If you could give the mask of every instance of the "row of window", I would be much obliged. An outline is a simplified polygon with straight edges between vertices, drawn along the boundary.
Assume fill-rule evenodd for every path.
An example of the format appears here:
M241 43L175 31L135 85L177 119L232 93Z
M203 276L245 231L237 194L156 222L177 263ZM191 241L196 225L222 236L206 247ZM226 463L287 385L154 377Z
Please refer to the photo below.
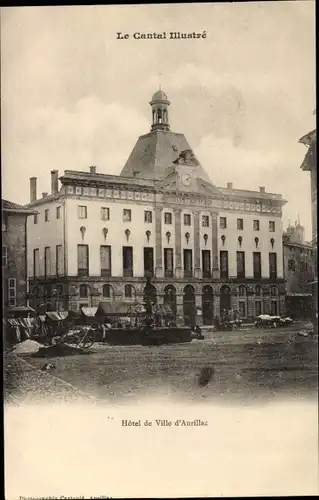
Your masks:
M222 229L226 229L227 227L227 217L220 217L220 228ZM260 221L259 219L251 221L253 222L252 226L254 231L260 231ZM243 230L244 228L244 219L241 218L237 218L237 230ZM275 232L275 221L269 221L269 231L271 232Z
M56 261L55 259L56 266L56 275L61 277L64 273L64 258L63 249L62 245L56 245ZM51 275L51 247L45 247L44 252L44 260L45 276ZM34 249L33 254L33 273L34 277L40 276L40 249Z
M87 206L78 206L78 219L87 219L88 213ZM101 207L101 220L107 221L110 220L110 208L106 207ZM123 222L132 222L132 209L123 209ZM144 211L144 223L152 223L153 215L152 211ZM168 212L164 212L164 223L168 225L172 225L172 213ZM184 226L191 226L192 223L191 214L184 214L183 218ZM209 215L202 215L201 222L202 227L209 227ZM227 229L227 217L220 217L220 229ZM237 218L237 230L244 230L244 219L240 218ZM253 231L260 231L260 220L253 220ZM275 221L269 221L269 232L275 232ZM56 219L60 219L61 215L61 207L56 207ZM45 209L45 222L49 222L49 209ZM38 220L38 214L34 214L34 223L37 224Z
M100 260L101 276L112 276L112 253L111 246L107 245L100 245ZM79 276L89 276L89 245L78 245L77 264ZM123 277L133 277L133 247L125 245L122 249L122 255ZM164 271L166 278L174 275L174 248L164 248ZM146 276L153 276L154 268L154 249L151 247L144 247L144 272ZM193 251L190 249L183 249L183 268L185 277L193 277ZM202 250L202 269L203 277L207 278L211 277L212 267L211 254L211 250ZM246 278L245 259L245 251L236 251L237 273L237 278ZM229 278L228 251L220 251L220 278ZM261 278L261 252L253 252L253 275L256 280ZM269 275L271 279L277 279L277 254L274 252L269 252ZM63 271L63 262L62 245L56 246L56 275L62 275ZM44 258L45 276L51 275L51 251L50 247L45 247ZM35 277L40 275L40 268L39 249L34 249L34 255L33 268Z
M60 219L61 217L61 207L59 206L57 207L56 208L56 219ZM49 209L45 209L44 214L44 218L45 222L49 222ZM38 222L38 215L40 214L34 214L34 224L37 224Z
M245 259L245 252L241 251L236 252L237 276L239 278L246 278ZM228 278L229 276L228 251L220 251L220 278ZM262 274L261 269L261 252L253 252L253 275L254 279L260 279ZM269 252L269 275L270 279L277 279L277 254L274 252Z

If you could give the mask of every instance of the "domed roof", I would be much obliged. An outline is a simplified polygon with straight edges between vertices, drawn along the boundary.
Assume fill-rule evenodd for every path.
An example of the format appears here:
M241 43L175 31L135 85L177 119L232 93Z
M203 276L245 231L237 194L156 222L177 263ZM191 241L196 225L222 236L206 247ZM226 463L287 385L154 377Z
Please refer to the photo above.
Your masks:
M160 89L154 93L152 97L152 101L168 101L168 99L167 94L162 90Z

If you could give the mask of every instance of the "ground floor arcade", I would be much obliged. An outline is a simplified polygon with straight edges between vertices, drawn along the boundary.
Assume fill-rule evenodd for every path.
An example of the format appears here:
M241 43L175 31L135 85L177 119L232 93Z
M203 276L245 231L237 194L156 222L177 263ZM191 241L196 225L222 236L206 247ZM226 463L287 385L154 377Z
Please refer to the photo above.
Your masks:
M271 283L228 283L217 281L209 284L198 281L190 283L180 281L171 283L155 281L154 282L122 281L97 282L93 280L71 280L65 279L64 282L30 282L29 304L35 308L58 310L79 310L82 306L89 307L98 306L101 301L120 301L129 304L136 302L142 302L147 298L156 303L169 305L178 323L189 324L212 324L215 318L227 310L237 311L238 316L243 320L251 320L261 314L279 315L285 313L285 288L283 282Z

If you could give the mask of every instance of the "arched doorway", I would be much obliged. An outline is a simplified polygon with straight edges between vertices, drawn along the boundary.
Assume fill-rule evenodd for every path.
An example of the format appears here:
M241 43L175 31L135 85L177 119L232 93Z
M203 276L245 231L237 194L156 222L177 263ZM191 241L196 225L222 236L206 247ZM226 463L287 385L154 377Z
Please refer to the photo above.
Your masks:
M196 316L195 295L195 291L193 287L194 286L188 285L184 287L183 300L183 305L184 323L187 325L193 325L195 324Z
M203 320L203 324L205 325L209 325L213 324L213 290L211 286L207 285L203 287L202 300Z
M157 300L157 292L155 286L153 285L149 282L148 281L145 287L144 286L143 295L143 299L147 312L150 313L152 312L152 305L156 304Z
M169 285L165 287L164 292L164 304L167 304L170 308L174 316L175 318L177 309L176 304L176 290L174 286L173 285Z
M221 287L220 294L220 313L222 316L222 311L225 310L229 311L231 308L231 293L230 288L226 285L225 285Z

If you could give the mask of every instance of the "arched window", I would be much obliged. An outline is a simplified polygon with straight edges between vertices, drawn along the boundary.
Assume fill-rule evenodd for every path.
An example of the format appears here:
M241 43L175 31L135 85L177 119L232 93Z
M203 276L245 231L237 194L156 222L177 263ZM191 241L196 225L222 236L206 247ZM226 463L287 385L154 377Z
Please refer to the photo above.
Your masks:
M242 285L240 286L239 287L239 296L245 296L246 294L246 287Z
M172 285L167 285L164 290L164 304L167 304L170 308L174 316L176 315L176 290L174 286Z
M135 298L136 294L136 293L135 289L133 285L127 284L124 288L124 292L125 298Z
M278 290L277 286L273 285L272 287L271 285L271 296L275 297L278 296Z
M155 287L155 286L150 283L147 283L143 290L144 302L150 303L154 303L153 304L157 302L157 291Z
M81 284L79 288L79 292L80 298L88 298L89 296L89 286L85 284Z
M106 284L104 285L103 286L103 297L106 298L111 298L112 293L112 289L111 285L107 284Z
M256 285L255 290L255 295L257 296L261 296L261 289L260 285Z

